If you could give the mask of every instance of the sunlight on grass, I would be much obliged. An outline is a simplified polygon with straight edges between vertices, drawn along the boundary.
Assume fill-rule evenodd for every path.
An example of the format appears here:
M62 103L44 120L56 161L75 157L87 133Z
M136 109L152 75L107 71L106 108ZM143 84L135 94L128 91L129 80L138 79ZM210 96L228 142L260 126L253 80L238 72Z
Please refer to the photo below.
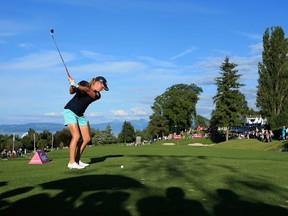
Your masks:
M226 215L227 208L233 206L241 215L245 215L245 208L251 209L251 213L262 215L269 215L272 211L276 215L284 215L288 213L287 194L287 187L288 172L282 171L287 169L288 161L288 154L283 152L275 151L281 144L276 142L270 143L262 143L256 140L232 140L231 142L202 147L187 146L192 140L182 140L171 146L166 146L161 142L143 146L127 146L120 144L88 147L83 156L83 161L90 162L90 166L83 170L67 170L68 150L55 150L47 154L51 162L41 165L28 165L29 158L1 161L1 200L2 204L0 210L1 215L7 215L12 212L24 212L31 213L36 210L40 211L48 206L53 206L49 214L77 215L91 213L109 215L165 215L165 210L180 215L194 215L190 212L197 212L201 215ZM228 206L223 204L227 202Z

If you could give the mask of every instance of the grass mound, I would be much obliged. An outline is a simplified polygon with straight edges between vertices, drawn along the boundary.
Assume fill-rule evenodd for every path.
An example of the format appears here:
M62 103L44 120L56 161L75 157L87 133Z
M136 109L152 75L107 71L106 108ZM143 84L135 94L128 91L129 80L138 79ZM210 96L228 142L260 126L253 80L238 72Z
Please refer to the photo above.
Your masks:
M262 151L281 151L283 147L283 142L281 141L266 142L262 142L256 139L241 139L243 140L233 139L235 140L230 140L227 142L223 142L219 143L214 146L216 148L235 149L249 150Z
M232 139L227 142L213 143L212 139L206 138L194 138L190 139L172 140L167 140L159 141L152 144L155 145L175 145L175 146L179 145L200 146L210 146L214 148L236 149L248 150L263 151L282 151L282 150L286 144L285 142L276 140L272 142L262 142L256 139Z

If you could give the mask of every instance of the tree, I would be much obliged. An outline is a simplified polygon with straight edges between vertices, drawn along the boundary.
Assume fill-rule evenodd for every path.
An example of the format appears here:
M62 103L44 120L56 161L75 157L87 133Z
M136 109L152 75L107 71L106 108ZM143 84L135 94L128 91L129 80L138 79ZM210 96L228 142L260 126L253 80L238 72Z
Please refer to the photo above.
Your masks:
M106 137L106 143L108 144L112 144L117 142L117 138L113 135L111 125L109 124L108 123L104 131L103 132L105 133Z
M153 113L150 117L149 127L150 125L149 132L154 130L154 134L161 134L166 133L172 127L177 127L183 130L191 127L193 116L196 116L196 104L199 99L199 94L204 91L199 87L194 84L186 85L188 84L176 84L166 89L166 91L161 95L156 97L152 106Z
M4 135L0 134L0 150L6 149L7 150L11 150L12 152L13 148L13 144L14 146L14 150L18 150L19 148L23 148L23 145L20 137L16 134L15 136L15 134L11 135L13 134L8 135L6 134Z
M150 135L152 139L156 137L168 135L169 131L169 125L168 121L166 117L161 115L158 115L154 113L150 116L150 120L148 124L147 131L149 135Z
M91 137L92 143L93 145L97 145L112 144L117 142L117 138L110 132L112 131L109 123L104 131L100 131L99 129L95 130L94 129L94 134L92 138Z
M43 132L39 134L39 139L37 143L37 147L40 149L43 149L50 145L52 139L52 135L49 131L45 129L44 131L43 129Z
M22 138L23 147L29 150L34 150L34 143L34 141L36 146L35 147L37 147L37 142L36 144L37 138L37 134L35 130L31 128L29 128L27 135Z
M193 121L193 126L196 127L198 126L209 127L210 123L210 120L209 119L204 117L205 116L197 115L196 115L194 120Z
M252 116L259 116L260 114L260 112L258 111L256 111L252 108L251 107L248 111L247 115Z
M60 131L57 131L54 136L55 137L54 142L54 144L53 144L55 148L60 147L60 148L65 147L69 147L71 138L72 138L71 134L69 130L70 129L65 128Z
M9 137L7 136L9 135L4 135L0 134L0 149L2 150L7 148L7 143L6 143Z
M92 144L95 145L101 145L105 144L106 140L106 134L97 129L98 130L95 130L94 136L90 139L92 139Z
M258 75L259 73L258 81L256 101L256 105L260 110L262 115L267 118L268 122L272 128L278 127L283 125L287 125L288 121L288 55L287 57L288 47L287 38L285 38L284 33L281 27L276 26L271 28L271 36L268 27L265 32L263 37L263 41L262 62L258 63Z
M37 144L37 148L40 149L45 149L48 145L48 140L46 139L42 139L42 138L38 140Z
M118 141L120 142L124 142L124 143L128 142L132 142L135 141L136 137L135 136L135 132L134 128L131 124L130 122L126 122L126 120L123 124L122 129L118 136Z
M239 71L234 69L239 65L229 62L229 58L227 55L225 59L220 68L220 72L219 72L221 76L215 79L217 87L217 92L213 99L216 108L212 111L211 120L211 126L218 126L227 127L226 136L226 141L228 141L229 135L229 127L234 126L238 126L243 125L245 120L245 116L249 110L248 107L247 102L244 95L239 90L240 87L245 85L238 83L239 78L243 75L237 74Z

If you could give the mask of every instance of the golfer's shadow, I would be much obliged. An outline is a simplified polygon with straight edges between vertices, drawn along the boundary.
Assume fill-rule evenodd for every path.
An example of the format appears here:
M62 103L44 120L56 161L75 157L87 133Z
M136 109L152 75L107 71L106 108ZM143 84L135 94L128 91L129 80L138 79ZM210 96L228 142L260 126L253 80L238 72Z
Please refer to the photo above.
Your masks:
M125 155L109 155L105 156L96 158L91 158L89 164L92 164L102 162L104 161L108 158L118 157L122 157Z

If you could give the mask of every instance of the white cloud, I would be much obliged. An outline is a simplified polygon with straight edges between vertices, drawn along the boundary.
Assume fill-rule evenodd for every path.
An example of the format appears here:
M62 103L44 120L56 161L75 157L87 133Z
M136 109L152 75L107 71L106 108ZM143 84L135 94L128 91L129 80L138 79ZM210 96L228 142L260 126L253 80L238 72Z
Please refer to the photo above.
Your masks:
M174 56L170 58L170 60L174 60L178 58L182 57L189 54L194 51L197 50L197 47L194 47L190 48Z
M8 62L2 63L0 63L0 69L3 70L21 70L19 71L27 70L31 71L32 70L43 70L46 68L50 68L54 66L62 64L61 60L58 53L53 51L46 51L48 52L32 53L25 56L13 59ZM61 54L66 57L65 58L65 62L67 62L71 61L75 58L75 54L71 53L65 53L67 52Z
M137 59L141 60L139 61L143 61L145 62L151 66L157 67L172 68L176 67L176 65L175 64L170 62L171 61L164 61L157 59L147 56L138 56Z
M237 32L237 33L246 37L250 39L257 40L261 40L263 36L259 34L255 34L246 32Z
M115 59L115 57L111 55L105 55L95 52L88 50L84 50L80 51L80 53L84 58L88 58L91 59L95 61L111 61Z
M87 116L93 117L97 117L104 114L101 114L103 113L98 112L90 112L85 115Z
M28 42L29 43L22 43L18 45L22 48L29 48L33 47L33 44Z
M135 119L148 118L149 115L151 115L151 111L144 108L135 107L125 110L124 109L112 110L110 112L110 116L119 120L131 120Z
M73 69L73 73L86 72L99 74L99 72L107 74L114 74L118 75L123 74L135 73L138 71L143 71L146 67L146 65L140 62L132 61L104 61L104 62L81 65L82 66L74 66Z
M258 54L262 52L263 48L263 43L256 43L258 44L253 44L249 46L251 50L251 53L254 54Z
M47 112L49 113L44 113L44 116L51 116L49 117L55 116L57 117L60 116L64 115L61 113L52 112Z
M111 110L110 112L112 116L119 117L125 117L129 115L128 111L122 110Z

